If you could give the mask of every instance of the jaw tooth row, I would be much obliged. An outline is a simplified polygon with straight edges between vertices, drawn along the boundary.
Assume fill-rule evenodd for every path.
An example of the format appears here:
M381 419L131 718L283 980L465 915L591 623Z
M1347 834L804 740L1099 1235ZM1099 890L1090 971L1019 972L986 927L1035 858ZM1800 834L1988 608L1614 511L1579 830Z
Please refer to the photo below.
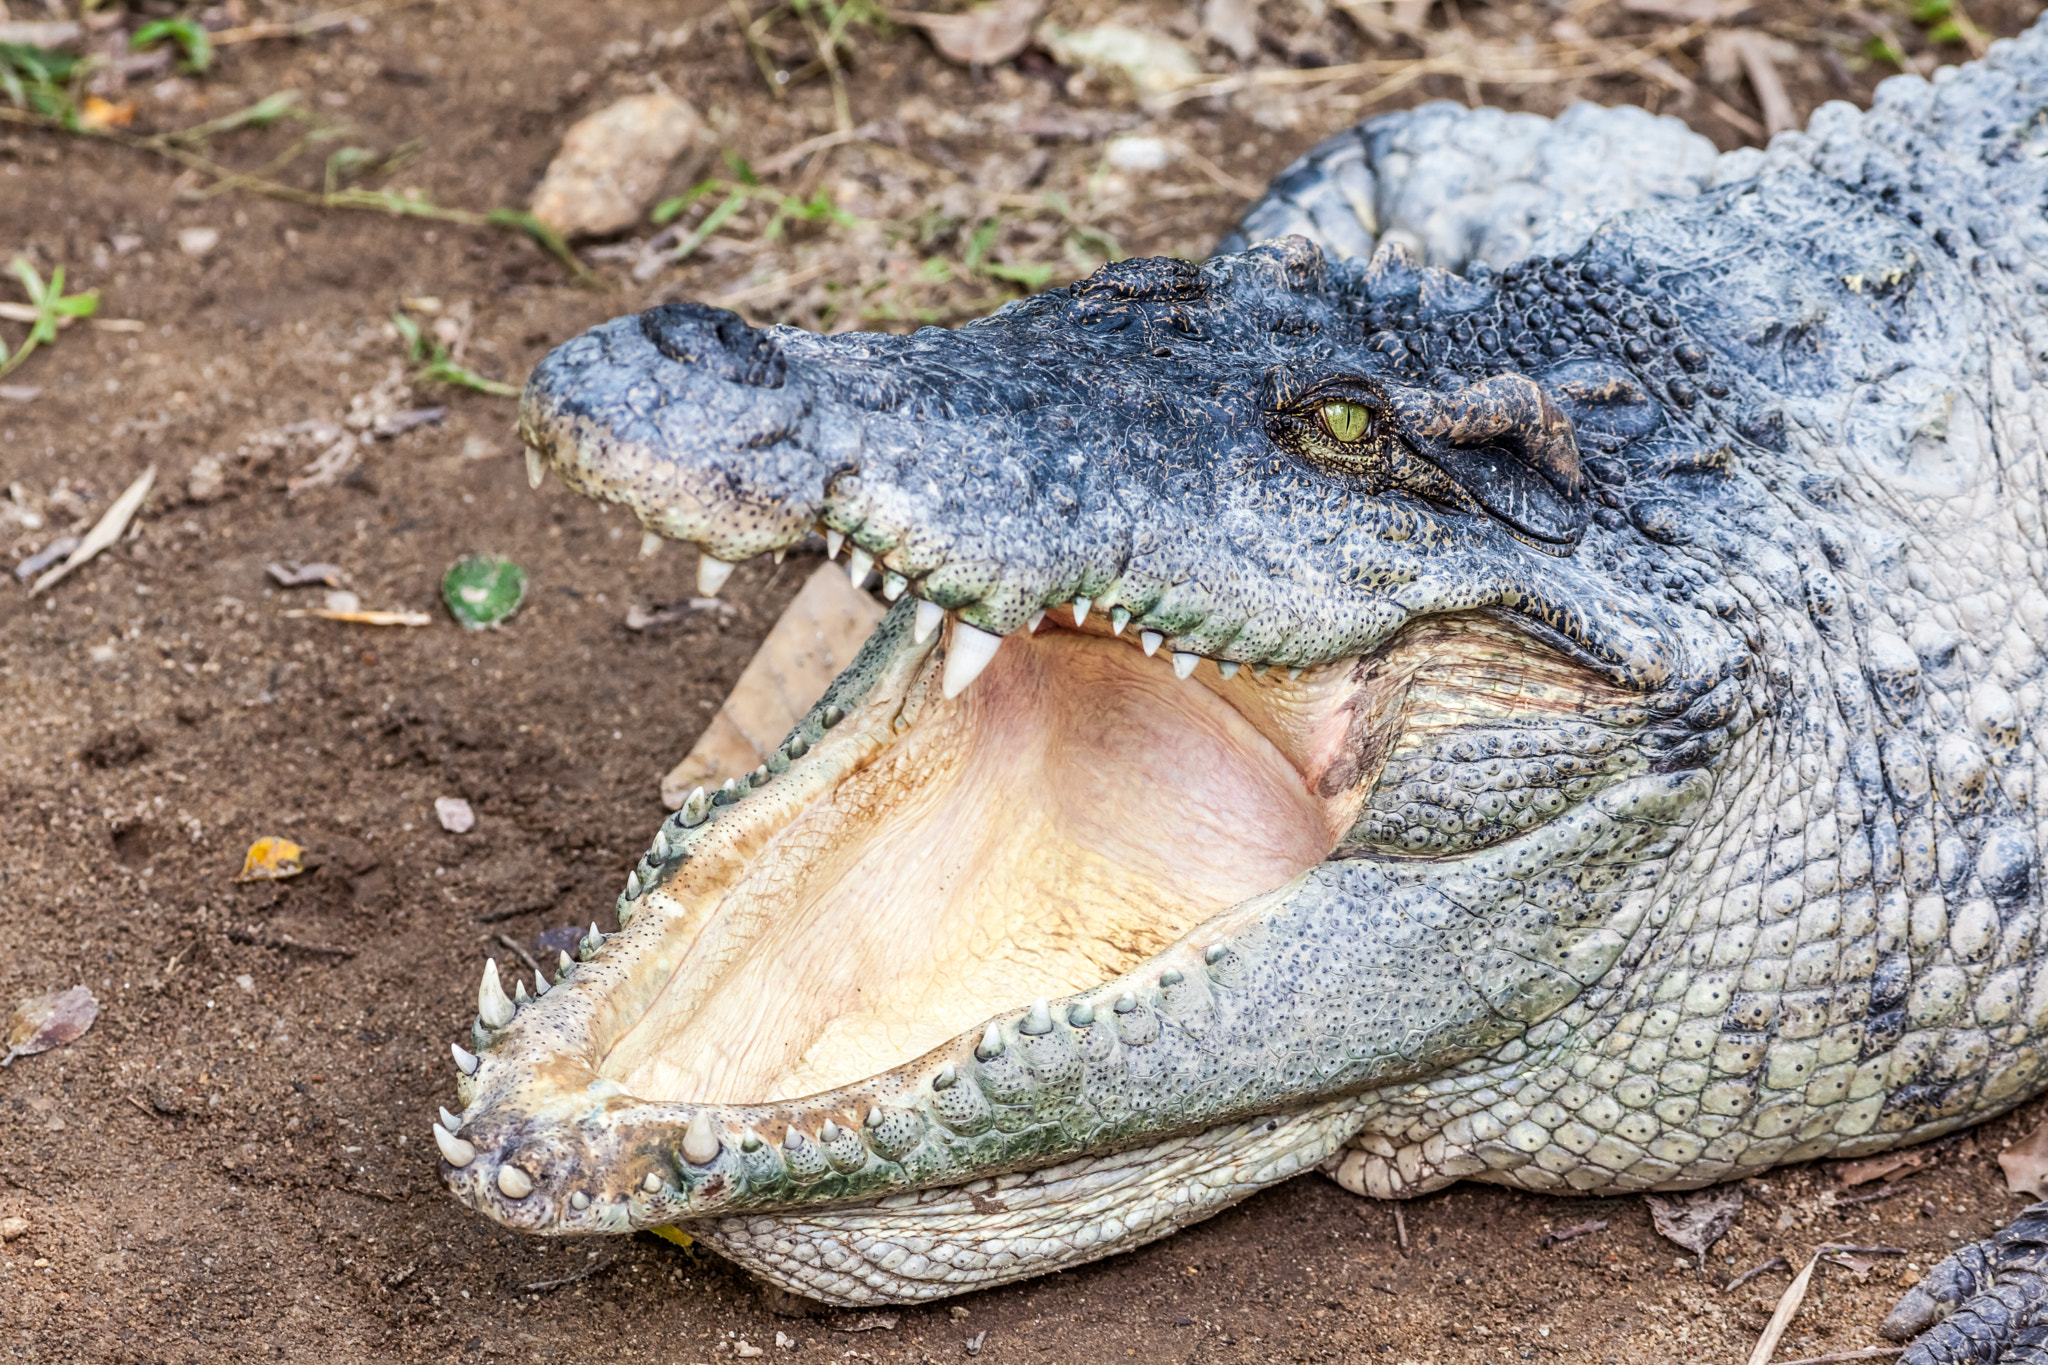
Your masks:
M715 792L709 793L701 786L694 789L682 805L658 826L655 837L639 865L629 872L624 891L616 905L621 930L631 922L639 898L656 884L665 865L684 857L684 831L703 825L715 808L734 804L751 791L766 786L779 771L786 771L790 763L809 750L801 728L771 759L744 776L729 779ZM829 705L819 714L823 729L831 729L845 716L837 705Z
M754 1128L729 1132L711 1108L695 1109L670 1159L700 1170L718 1165L732 1147L744 1179L813 1181L829 1173L858 1171L874 1157L899 1161L924 1141L931 1126L971 1136L985 1131L995 1116L991 1103L1011 1100L1002 1072L1020 1065L1009 1058L1013 1034L1027 1073L1041 1064L1046 1046L1061 1054L1077 1045L1079 1038L1054 1037L1057 1018L1076 1036L1098 1026L1108 1026L1126 1046L1143 1047L1159 1038L1157 1018L1140 1010L1139 996L1128 988L1108 997L1105 987L1098 999L1071 999L1056 1011L1045 998L1035 999L1008 1027L992 1019L972 1051L983 1069L967 1076L961 1063L945 1061L926 1080L930 1104L911 1107L866 1103L858 1125L849 1126L827 1116L812 1133L792 1121L786 1128L778 1155L763 1155L768 1145ZM434 1143L451 1168L463 1169L477 1161L479 1146L460 1135L463 1118L442 1107L432 1128ZM505 1200L522 1201L535 1192L535 1179L513 1152L503 1152L486 1180ZM663 1163L645 1172L628 1199L672 1200L682 1184L673 1168ZM1179 967L1165 966L1157 970L1156 991L1163 997L1187 979ZM1201 952L1200 963L1214 969L1229 955L1229 944L1217 941ZM580 1213L593 1207L593 1196L580 1190L566 1194L566 1208ZM473 1072L476 1059L456 1048L457 1062ZM496 984L495 969L486 969L485 991Z
M971 684L994 655L1002 637L956 621L956 630L972 633L958 638L946 669L944 695L952 699ZM703 597L716 597L737 566L700 549L698 567L698 592ZM934 602L919 599L912 633L915 644L925 644L944 625L948 611ZM847 562L849 576L856 589L865 586L875 567L874 554L854 542ZM885 600L894 603L906 592L909 580L900 572L884 569L882 590ZM1174 650L1173 664L1177 677L1186 680L1204 656ZM829 559L837 560L840 550L850 542L842 531L823 527ZM1141 628L1139 643L1148 657L1154 655L1165 641L1162 631ZM1069 603L1076 628L1084 624L1093 606L1093 599L1078 595ZM1133 617L1128 609L1114 606L1110 611L1113 635L1120 636ZM652 555L659 546L661 537L649 530L642 539L641 555ZM1241 665L1239 661L1217 660L1217 666L1225 679L1233 677ZM1046 608L1033 611L1027 629L1035 634L1046 616ZM1271 664L1257 664L1253 673L1262 677ZM1289 668L1290 680L1300 677L1301 668ZM779 565L785 551L773 552ZM964 657L957 670L952 658ZM684 821L690 825L701 821L701 806L699 818ZM637 891L629 892L628 900L637 898Z

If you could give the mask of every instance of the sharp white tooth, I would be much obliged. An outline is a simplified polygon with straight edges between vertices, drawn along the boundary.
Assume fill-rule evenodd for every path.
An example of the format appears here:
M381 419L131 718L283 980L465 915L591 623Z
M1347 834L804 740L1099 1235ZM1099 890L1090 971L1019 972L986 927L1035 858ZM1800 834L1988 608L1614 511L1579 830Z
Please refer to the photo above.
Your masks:
M545 995L551 987L544 974L536 969L535 984L535 998Z
M697 576L697 584L700 596L715 597L729 579L736 565L717 558L706 552L700 552Z
M1046 615L1045 610L1041 609L1034 611L1029 621L1029 629L1032 634L1037 633Z
M488 1028L501 1028L510 1023L516 1012L515 1005L502 988L494 959L487 959L479 989L477 1015Z
M474 1075L478 1069L480 1063L478 1058L457 1044L451 1043L451 1052L455 1063L460 1071L465 1075Z
M525 450L526 469L530 487L537 490L544 481L545 468L541 451L529 445Z
M717 1158L721 1145L708 1110L701 1109L696 1112L687 1128L682 1145L683 1156L691 1164L700 1166L708 1165Z
M1159 632L1151 630L1140 630L1140 641L1143 652L1148 656L1154 655L1160 647L1163 641L1163 635Z
M945 617L945 610L932 602L920 600L917 605L913 633L914 642L920 644L927 642L939 628Z
M524 981L515 978L514 992L512 997L515 1008L532 1002L532 997L528 992Z
M1287 674L1290 681L1296 680L1301 676L1304 671L1302 667L1295 666L1287 668Z
M848 572L852 584L857 588L863 587L873 566L873 556L856 545L849 557Z
M1119 636L1130 620L1130 614L1128 610L1120 607L1111 608L1111 621L1113 634Z
M574 970L576 963L565 950L561 950L557 953L559 958L558 967L558 977L565 976Z
M1227 661L1218 661L1218 670L1221 676L1226 680L1235 676L1241 665L1239 661Z
M1177 678L1184 680L1190 677L1200 661L1200 655L1183 652L1173 652L1172 665Z
M1261 662L1253 666L1253 673L1255 677L1263 677L1269 672L1272 666L1270 663Z
M994 657L1002 643L1003 637L972 627L963 622L956 622L942 680L942 693L946 699L955 698L971 685Z
M651 557L658 553L662 547L664 538L650 530L644 532L640 544L639 553L641 557Z
M836 530L827 530L826 539L828 551L828 559L836 559L845 539L843 534Z
M883 595L886 601L893 602L901 597L907 586L907 579L902 575L891 571L884 574Z
M1092 605L1091 599L1084 597L1076 597L1071 604L1074 623L1076 627L1083 625Z
M534 1187L531 1177L521 1168L511 1165L504 1165L499 1168L496 1179L496 1183L501 1193L512 1199L522 1199L531 1194Z
M439 1107L439 1118L442 1125L452 1134L459 1132L462 1122L460 1118L449 1111L444 1107Z
M465 1167L475 1159L476 1153L474 1146L465 1140L455 1136L437 1122L433 1127L435 1141L443 1156L452 1167Z

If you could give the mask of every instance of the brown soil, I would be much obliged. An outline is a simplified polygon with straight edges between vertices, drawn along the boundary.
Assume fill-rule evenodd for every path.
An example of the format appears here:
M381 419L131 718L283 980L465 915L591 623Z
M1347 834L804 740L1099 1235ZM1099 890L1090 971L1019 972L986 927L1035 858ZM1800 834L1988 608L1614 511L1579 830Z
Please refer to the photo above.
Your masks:
M1107 251L1201 253L1272 170L1355 113L1368 81L1194 101L1157 116L1032 54L978 75L949 67L916 35L855 29L846 88L852 120L884 119L872 135L770 177L803 197L824 189L866 224L802 223L768 239L766 209L750 210L682 267L632 277L632 249L593 258L610 289L585 287L515 232L312 207L227 191L148 153L25 126L0 127L0 255L22 252L139 329L74 329L8 379L0 410L0 550L23 557L75 522L89 523L147 463L162 475L132 537L41 599L0 589L1 1001L86 982L104 1010L83 1040L0 1071L0 1218L25 1217L29 1231L0 1246L0 1357L31 1360L410 1359L661 1360L818 1358L1033 1360L1685 1361L1742 1359L1788 1276L1718 1290L1736 1270L1832 1240L1904 1247L1866 1271L1824 1267L1784 1355L1863 1347L1904 1279L2015 1211L1990 1154L2032 1125L2042 1106L1984 1129L1864 1205L1822 1166L1772 1173L1702 1277L1678 1267L1639 1199L1565 1201L1467 1185L1404 1206L1406 1249L1393 1210L1304 1177L1157 1246L1070 1273L901 1313L801 1315L710 1254L641 1237L592 1243L519 1238L454 1206L439 1189L427 1124L454 1092L446 1045L464 1036L482 957L599 918L659 815L656 780L689 744L809 565L742 567L719 609L636 634L627 607L689 599L692 555L637 556L638 528L562 491L527 491L505 399L423 385L396 405L447 404L445 419L371 445L340 481L288 498L284 487L319 450L262 434L344 415L400 355L384 320L405 298L439 297L475 369L514 381L547 346L654 297L726 296L758 317L840 327L959 319L1010 292L969 256L1074 275ZM417 2L360 7L355 25L302 40L229 44L204 80L149 75L105 97L136 102L135 133L189 126L287 86L348 131L278 173L307 188L334 147L419 148L417 159L371 182L474 208L522 203L569 121L657 78L704 110L717 142L757 162L835 126L829 82L805 66L803 29L778 20L763 53L796 77L773 97L724 4ZM1862 98L1886 68L1859 55L1875 30L1950 61L1903 12L1794 2L1732 17L1790 44L1780 68L1801 118L1821 98ZM1479 87L1479 97L1552 113L1573 97L1656 102L1730 146L1763 114L1742 73L1714 72L1699 36L1665 55L1693 97L1665 79ZM1648 41L1683 21L1582 0L1556 8L1447 6L1428 21L1495 40ZM442 569L472 549L510 554L533 575L527 607L504 631L465 635L434 602ZM431 610L429 628L374 630L284 615L322 590L273 588L263 566L277 559L338 562L366 606ZM1259 65L1336 63L1374 55L1334 11L1270 0ZM1199 153L1150 178L1098 173L1105 134L1162 134ZM243 850L264 833L303 843L319 865L292 882L236 885ZM221 161L256 168L305 128L294 123L215 139ZM1129 15L1200 45L1187 9L1161 4ZM1468 92L1458 76L1429 76L1373 108ZM2034 7L2002 0L1973 15L1987 33L2015 32ZM443 833L431 803L450 795L474 804L474 832ZM1592 1220L1607 1228L1543 1250L1544 1231ZM189 227L215 228L220 243L197 259L178 244ZM1109 16L1107 5L1059 4L1068 26ZM239 3L211 16L226 25L280 16ZM217 491L187 477L208 456L222 470Z

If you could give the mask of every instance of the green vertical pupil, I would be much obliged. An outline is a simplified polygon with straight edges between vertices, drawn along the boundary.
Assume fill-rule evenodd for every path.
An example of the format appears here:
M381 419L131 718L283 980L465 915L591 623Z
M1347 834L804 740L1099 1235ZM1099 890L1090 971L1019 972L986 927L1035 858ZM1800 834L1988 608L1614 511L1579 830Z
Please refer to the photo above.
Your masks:
M1331 402L1323 405L1321 413L1328 430L1340 442L1353 442L1362 438L1366 433L1369 423L1369 414L1366 408L1358 404L1346 402Z

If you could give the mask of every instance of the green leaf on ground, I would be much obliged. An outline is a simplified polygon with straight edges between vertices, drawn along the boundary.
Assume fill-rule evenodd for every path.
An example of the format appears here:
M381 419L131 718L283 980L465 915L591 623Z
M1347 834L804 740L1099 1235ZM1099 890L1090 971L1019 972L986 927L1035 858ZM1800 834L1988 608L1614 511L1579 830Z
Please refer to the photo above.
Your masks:
M494 628L510 618L522 603L526 591L527 577L523 569L508 559L493 555L471 555L465 557L449 569L442 582L442 596L452 616L467 629Z
M181 16L151 21L138 28L130 39L130 50L141 51L167 38L177 46L181 54L183 68L190 73L203 73L210 66L214 52L212 40L206 29L192 19Z

